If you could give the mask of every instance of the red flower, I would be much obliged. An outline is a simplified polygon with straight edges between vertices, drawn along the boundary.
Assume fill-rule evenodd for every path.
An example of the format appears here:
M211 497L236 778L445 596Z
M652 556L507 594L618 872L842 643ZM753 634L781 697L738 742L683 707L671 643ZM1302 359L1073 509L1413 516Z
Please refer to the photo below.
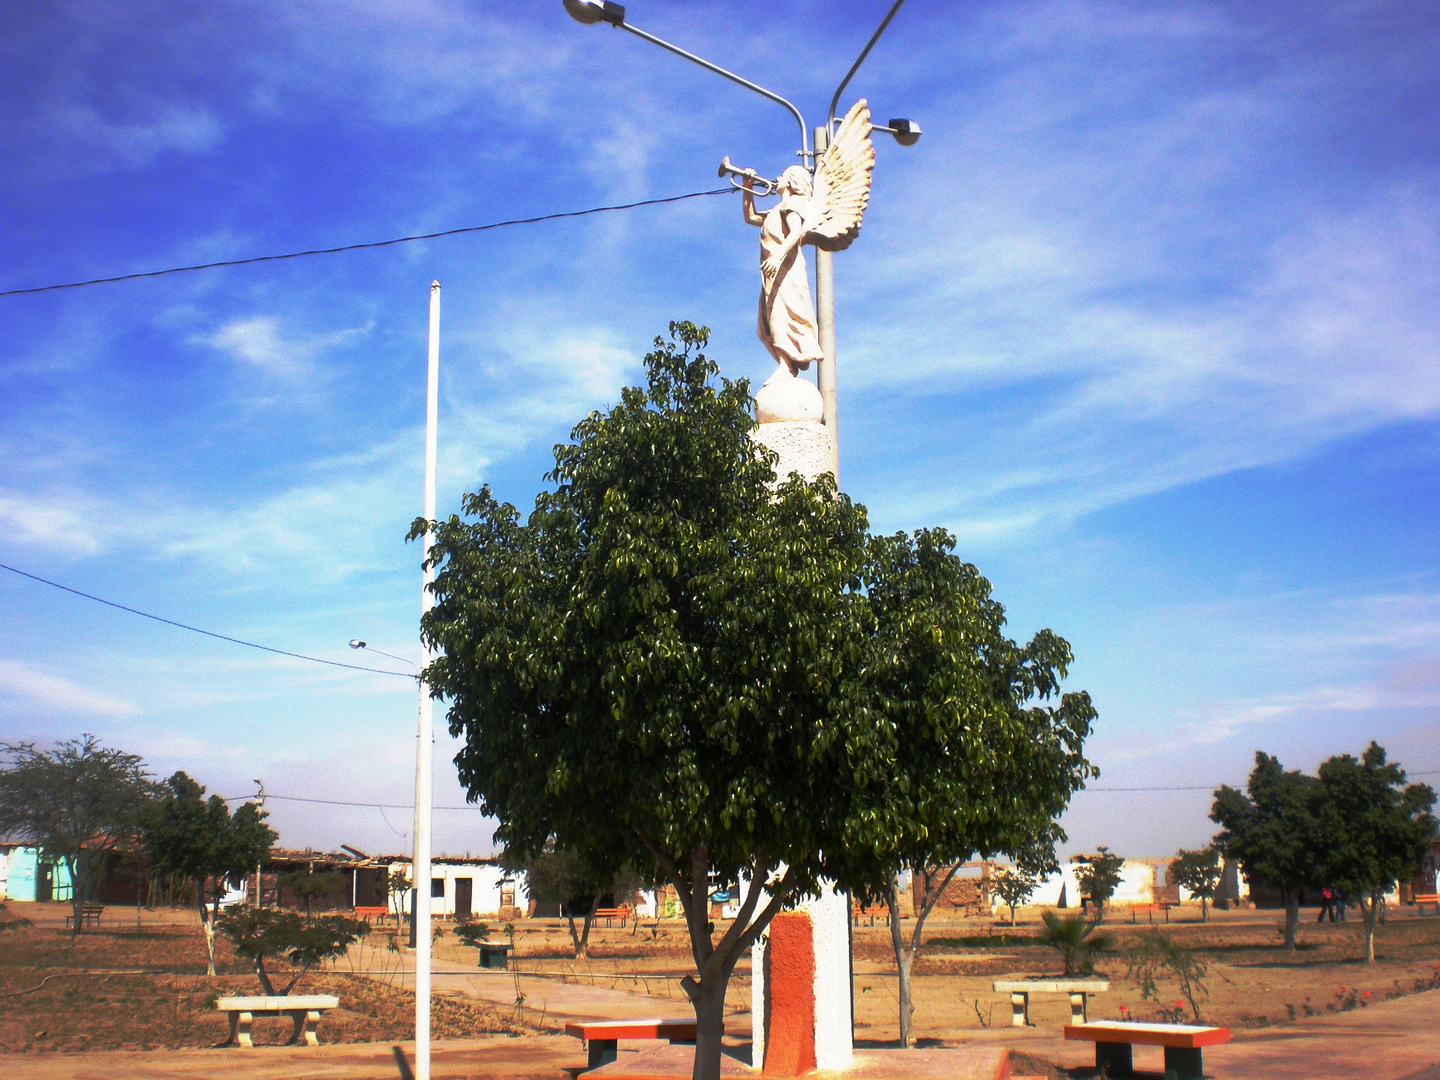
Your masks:
M1363 993L1363 997L1367 998L1371 997L1371 992L1367 991Z

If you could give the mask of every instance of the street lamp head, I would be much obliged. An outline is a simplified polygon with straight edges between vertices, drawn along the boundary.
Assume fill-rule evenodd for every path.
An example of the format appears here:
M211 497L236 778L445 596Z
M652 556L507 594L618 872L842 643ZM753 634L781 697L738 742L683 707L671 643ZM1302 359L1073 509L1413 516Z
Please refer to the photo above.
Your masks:
M351 639L349 642L349 646L353 649L365 649L367 644L365 641L358 639Z
M625 8L620 4L605 0L563 0L564 8L576 21L586 25L592 25L602 21L609 23L614 26L624 25Z
M891 118L886 125L897 142L903 146L911 146L918 142L921 135L921 129L919 123L903 118Z

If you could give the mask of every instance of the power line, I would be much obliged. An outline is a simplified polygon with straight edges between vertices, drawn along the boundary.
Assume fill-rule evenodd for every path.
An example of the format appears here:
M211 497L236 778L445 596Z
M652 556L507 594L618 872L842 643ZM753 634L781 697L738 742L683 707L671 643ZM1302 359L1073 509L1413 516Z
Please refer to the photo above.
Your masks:
M722 188L695 192L672 196L508 220L423 234L410 235L384 240L198 264L50 285L0 291L0 297L38 293L134 280L208 269L238 266L369 249L509 227L677 202L702 197L727 194L739 189L730 186Z
M366 808L373 808L381 810L394 809L413 811L413 804L391 804L372 802L336 800L278 795L266 791L265 798L312 804ZM471 804L460 806L435 806L431 809L449 811L478 810L478 806ZM223 797L225 802L246 801L255 801L258 795L245 795L247 796Z
M344 663L278 649L199 628L137 609L81 591L5 564L0 563L0 568L32 580L113 608L171 626L213 638L274 654L330 666L359 671L384 674L413 679L417 677L412 674Z
M1110 788L1083 788L1084 792L1111 793L1160 792L1196 791L1215 791L1221 784L1212 785L1164 786L1120 787ZM1440 775L1440 768L1431 770L1406 770L1406 778L1420 776Z

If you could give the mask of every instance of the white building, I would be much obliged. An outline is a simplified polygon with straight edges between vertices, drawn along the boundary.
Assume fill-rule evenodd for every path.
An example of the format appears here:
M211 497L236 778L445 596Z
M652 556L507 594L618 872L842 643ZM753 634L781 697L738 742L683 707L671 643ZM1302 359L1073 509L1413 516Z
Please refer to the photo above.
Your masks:
M431 866L430 900L432 917L463 919L471 917L495 918L524 916L528 911L529 898L523 873L508 873L494 860L441 856L433 859ZM401 872L411 879L411 865L407 860L389 863L391 873ZM403 913L410 911L409 893L396 897Z

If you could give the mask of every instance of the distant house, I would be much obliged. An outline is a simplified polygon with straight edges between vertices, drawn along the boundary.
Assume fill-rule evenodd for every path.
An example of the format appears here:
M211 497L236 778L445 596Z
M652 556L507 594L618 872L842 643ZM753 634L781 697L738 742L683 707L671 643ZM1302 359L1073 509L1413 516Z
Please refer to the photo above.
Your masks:
M497 859L477 859L465 857L438 856L432 859L429 895L432 916L461 920L473 917L487 917L507 920L524 917L530 906L523 873L511 873L501 868ZM395 858L387 863L387 869L403 870L407 878L412 877L410 859ZM402 911L409 913L410 896L402 894Z
M42 859L39 850L35 847L17 844L0 843L0 898L22 902L71 901L72 887L68 868L62 863L53 863Z

